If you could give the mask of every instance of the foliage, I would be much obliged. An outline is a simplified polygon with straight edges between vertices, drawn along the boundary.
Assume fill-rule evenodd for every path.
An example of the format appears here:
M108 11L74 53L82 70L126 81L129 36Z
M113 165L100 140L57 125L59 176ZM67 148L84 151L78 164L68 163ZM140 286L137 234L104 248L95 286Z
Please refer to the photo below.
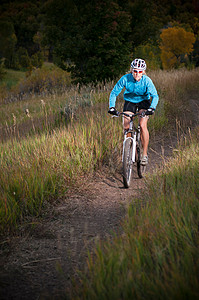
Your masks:
M15 34L13 24L7 21L0 21L0 58L5 58L5 65L8 67L10 67L12 63L14 55L15 46L17 42L17 38Z
M25 67L26 68L30 66L30 57L42 51L41 45L37 36L40 27L41 17L40 13L41 5L41 1L34 1L35 3L31 1L8 1L7 3L1 6L0 13L0 30L2 36L3 34L3 42L0 41L0 55L6 58L6 66L10 68L20 69ZM1 28L1 24L5 24L6 31ZM20 55L22 51L23 48L22 56ZM7 45L7 44L9 44L9 50Z
M51 1L46 8L46 13L47 17L46 22L46 38L49 43L54 46L54 54L62 59L62 66L69 60L74 63L68 68L72 73L73 78L84 83L102 81L106 79L112 79L119 75L129 64L130 56L130 50L127 35L130 29L129 24L130 17L126 12L122 10L116 2L104 1L87 1L82 4L75 5L75 0L73 3L69 0L64 3L61 1ZM59 22L57 19L59 13Z
M3 1L0 7L0 24L8 24L1 28L0 35L3 39L0 43L0 56L6 58L6 66L18 69L30 62L29 69L41 66L41 56L54 63L66 70L69 66L74 80L86 83L91 81L96 82L115 78L127 71L134 54L141 52L153 69L159 64L160 56L157 50L160 40L160 31L170 26L183 28L197 37L199 32L199 12L196 0L149 0L129 0L125 1L117 0L110 1L106 0L81 1L75 0L38 0L34 1L16 0ZM190 68L198 65L198 44L196 40L192 54L188 54L183 63ZM18 52L20 48L26 49L29 54L24 56L24 62L19 63L20 57L13 54ZM170 53L163 52L162 57L164 64L169 60L174 64L177 58L172 58ZM145 52L148 48L150 55Z
M159 31L162 27L164 23L162 23L162 16L158 20L158 15L156 9L156 5L154 1L140 0L136 0L134 1L129 1L129 10L131 17L131 28L130 37L132 41L132 47L133 49L150 41L152 44L156 43L157 39L159 35Z
M195 66L198 67L199 67L199 33L198 35L195 42L194 46L194 50L192 54L193 55L193 59L192 57Z
M20 85L23 92L24 93L40 94L45 91L48 93L53 92L54 89L61 90L68 86L70 86L70 77L68 73L64 71L57 68L55 68L50 71L45 69L37 69L32 72L31 75L26 78Z
M195 38L193 33L185 31L183 28L179 28L175 27L174 28L170 28L166 29L163 30L160 36L161 40L161 43L160 48L162 52L161 55L162 64L164 69L168 69L174 67L178 67L184 60L187 54L190 54L193 50L193 45L195 41Z
M16 86L13 86L6 94L6 96L2 97L2 102L14 102L20 100L25 99L31 96L38 95L48 95L56 93L62 93L65 89L71 85L71 78L69 73L58 68L51 68L50 70L45 68L39 69L31 69L26 72L26 77L21 79Z
M12 24L14 28L15 33L17 37L17 42L16 49L21 47L26 48L30 57L34 53L40 49L35 49L37 46L33 40L34 35L39 31L40 23L40 16L41 18L40 11L42 2L38 1L9 1L9 2L1 6L0 15L1 19L5 20L9 20Z
M40 52L37 52L31 56L31 66L33 66L35 68L41 68L43 64L44 60L44 58L42 52L38 51Z
M3 101L4 97L3 95L7 94L7 93L11 88L16 86L19 82L21 80L25 78L25 72L9 69L5 69L6 74L0 83L1 91L5 90L4 91L4 93L2 93L0 92L1 101L2 99Z
M22 69L21 68L25 69L29 67L31 63L29 55L28 56L28 51L24 48L20 47L17 52L16 55L16 60L18 63L18 69Z
M3 80L6 74L5 68L3 67L5 67L4 64L4 60L2 59L0 59L0 82Z
M147 69L152 70L159 69L161 65L160 56L160 50L158 46L154 46L152 43L146 43L148 44L140 45L134 49L133 54L134 57L138 57L145 58L147 65Z

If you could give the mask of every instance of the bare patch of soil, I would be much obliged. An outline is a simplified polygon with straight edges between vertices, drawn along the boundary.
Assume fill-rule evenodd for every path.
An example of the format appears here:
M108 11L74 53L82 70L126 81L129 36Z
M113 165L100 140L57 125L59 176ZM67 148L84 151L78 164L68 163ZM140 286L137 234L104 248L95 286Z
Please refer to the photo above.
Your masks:
M122 232L121 223L126 214L126 209L128 205L134 199L142 196L142 191L145 185L145 179L139 179L135 171L130 189L124 189L120 170L112 174L107 169L96 175L91 182L86 182L84 188L74 191L60 204L53 208L53 211L31 226L20 235L9 240L1 241L0 286L0 299L66 299L71 287L71 281L72 277L78 277L77 270L86 268L86 261L88 254L88 250L92 250L95 244L96 240L105 239L111 236L113 232ZM154 137L152 144L149 148L149 164L147 172L151 174L155 168L158 168L171 154L177 140L174 136L161 136ZM191 102L195 104L196 99Z

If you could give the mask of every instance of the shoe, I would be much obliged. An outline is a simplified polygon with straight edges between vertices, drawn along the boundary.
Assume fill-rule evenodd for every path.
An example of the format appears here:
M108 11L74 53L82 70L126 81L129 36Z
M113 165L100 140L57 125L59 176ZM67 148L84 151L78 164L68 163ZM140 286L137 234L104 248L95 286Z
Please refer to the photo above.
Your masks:
M148 164L148 156L143 156L141 160L140 164L145 166L146 165Z

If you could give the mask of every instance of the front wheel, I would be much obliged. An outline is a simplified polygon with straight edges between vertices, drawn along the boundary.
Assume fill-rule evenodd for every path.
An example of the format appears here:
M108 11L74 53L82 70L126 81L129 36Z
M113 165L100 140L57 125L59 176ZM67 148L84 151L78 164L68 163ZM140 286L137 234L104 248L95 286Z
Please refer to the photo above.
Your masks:
M132 163L133 143L132 138L131 140L130 138L125 141L123 156L123 182L125 187L128 188L130 185L132 169L133 161Z
M141 164L142 148L140 136L140 134L139 132L137 139L136 157L137 163L137 171L139 178L143 178L144 174L146 171L146 165L144 166L145 165L141 165Z

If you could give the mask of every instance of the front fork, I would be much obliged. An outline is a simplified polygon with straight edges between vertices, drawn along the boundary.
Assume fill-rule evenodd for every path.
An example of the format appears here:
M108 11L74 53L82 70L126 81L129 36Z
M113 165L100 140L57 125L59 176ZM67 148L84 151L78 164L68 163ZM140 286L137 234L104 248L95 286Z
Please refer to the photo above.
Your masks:
M126 141L129 139L133 140L132 141L133 146L132 149L132 162L134 163L136 160L136 132L134 132L133 137L127 137L127 134L124 135L123 148L122 162L123 162L124 150Z
M140 151L141 153L140 144L141 141L139 140L141 139L140 132L140 125L138 125L137 130L137 138L136 145L137 155L137 159L140 159L141 154Z

